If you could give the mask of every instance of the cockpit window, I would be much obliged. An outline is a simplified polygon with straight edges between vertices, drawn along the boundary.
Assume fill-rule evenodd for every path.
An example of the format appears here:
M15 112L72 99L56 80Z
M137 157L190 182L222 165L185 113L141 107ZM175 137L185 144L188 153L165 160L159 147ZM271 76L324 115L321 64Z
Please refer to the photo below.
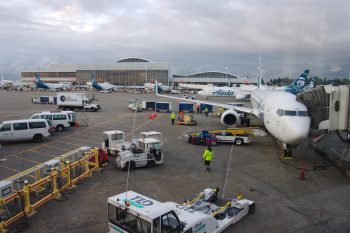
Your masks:
M288 116L297 116L297 112L295 111L289 110L285 110L285 114L283 115Z
M308 116L308 112L306 111L302 111L286 110L278 109L276 113L277 113L278 116Z
M306 111L298 111L298 116L309 116L308 112Z

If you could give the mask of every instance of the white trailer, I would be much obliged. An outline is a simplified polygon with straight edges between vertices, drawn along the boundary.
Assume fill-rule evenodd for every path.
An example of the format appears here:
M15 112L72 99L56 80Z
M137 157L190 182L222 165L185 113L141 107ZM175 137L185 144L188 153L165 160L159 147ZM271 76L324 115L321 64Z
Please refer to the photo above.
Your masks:
M87 93L66 92L59 92L61 93L57 93L57 105L59 109L66 110L82 110L95 112L101 109L100 105L96 104L93 103L88 97Z
M255 202L247 199L233 199L227 202L224 206L220 207L215 204L218 200L218 189L212 189L208 188L182 204L171 202L162 203L132 191L125 192L108 198L108 209L109 233L131 232L134 233L157 233L161 232L178 233L218 233L223 231L231 225L236 223L249 213L255 213Z

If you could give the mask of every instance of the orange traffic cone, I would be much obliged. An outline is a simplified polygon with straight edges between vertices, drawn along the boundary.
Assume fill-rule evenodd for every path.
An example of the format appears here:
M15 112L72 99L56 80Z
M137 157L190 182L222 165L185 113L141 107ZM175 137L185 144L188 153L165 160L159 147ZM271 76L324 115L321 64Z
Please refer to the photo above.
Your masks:
M154 112L155 117L159 117L158 116L157 112Z
M305 180L305 170L303 166L302 165L300 172L299 178L297 179L301 180Z

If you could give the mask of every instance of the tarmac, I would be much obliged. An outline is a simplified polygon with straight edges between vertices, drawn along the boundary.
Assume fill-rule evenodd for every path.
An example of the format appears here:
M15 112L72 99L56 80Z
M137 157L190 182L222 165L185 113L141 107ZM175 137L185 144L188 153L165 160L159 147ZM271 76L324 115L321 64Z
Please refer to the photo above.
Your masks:
M42 143L25 142L4 144L0 150L0 180L60 155L81 146L100 147L103 131L116 129L125 131L127 138L136 137L141 131L154 130L162 132L164 140L165 161L163 165L153 168L138 168L130 173L129 189L160 201L174 201L180 203L192 195L208 187L214 188L220 187L220 198L229 199L242 193L244 198L256 201L256 211L254 215L249 215L236 224L228 228L224 233L257 232L350 232L350 185L349 178L328 160L324 170L314 170L313 166L318 157L305 142L294 151L293 160L281 160L278 155L279 149L272 137L256 137L251 144L240 146L226 144L213 147L214 155L210 172L206 171L202 159L205 147L192 145L187 142L186 133L210 129L223 129L219 118L206 117L202 114L193 114L198 122L197 126L171 126L169 113L160 113L155 120L148 120L148 112L136 113L134 134L133 130L134 114L127 109L128 99L154 100L155 94L107 93L94 92L102 111L94 113L90 112L78 113L79 117L87 119L88 126L68 129L62 133L57 133ZM107 198L125 191L127 173L115 168L112 156L109 166L94 174L91 178L83 180L68 197L66 201L50 201L29 218L30 227L25 231L30 233L53 232L57 233L70 232L108 232L107 205ZM31 104L31 96L55 95L55 92L20 92L0 90L0 121L27 118L36 112L56 109L54 105ZM344 147L343 143L333 137L331 147ZM305 180L298 180L301 165L306 169ZM161 101L172 101L174 111L177 109L177 101L157 98ZM12 225L11 232L16 232Z

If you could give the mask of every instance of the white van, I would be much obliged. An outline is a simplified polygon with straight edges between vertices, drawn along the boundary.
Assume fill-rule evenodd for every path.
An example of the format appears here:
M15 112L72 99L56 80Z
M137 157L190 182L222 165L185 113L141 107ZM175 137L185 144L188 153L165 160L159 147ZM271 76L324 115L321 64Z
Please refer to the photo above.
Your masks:
M24 119L22 120L16 120L4 121L0 126L0 141L8 141L29 140L33 140L36 142L41 142L45 138L50 137L50 125L48 121L44 119Z
M70 126L75 126L76 122L76 115L75 111L44 111L41 113L66 113L68 117L68 120L70 124Z
M64 130L65 127L70 127L69 117L68 117L67 113L55 112L45 112L41 113L32 114L31 119L45 119L50 120L52 124L56 129L56 130L60 132Z

